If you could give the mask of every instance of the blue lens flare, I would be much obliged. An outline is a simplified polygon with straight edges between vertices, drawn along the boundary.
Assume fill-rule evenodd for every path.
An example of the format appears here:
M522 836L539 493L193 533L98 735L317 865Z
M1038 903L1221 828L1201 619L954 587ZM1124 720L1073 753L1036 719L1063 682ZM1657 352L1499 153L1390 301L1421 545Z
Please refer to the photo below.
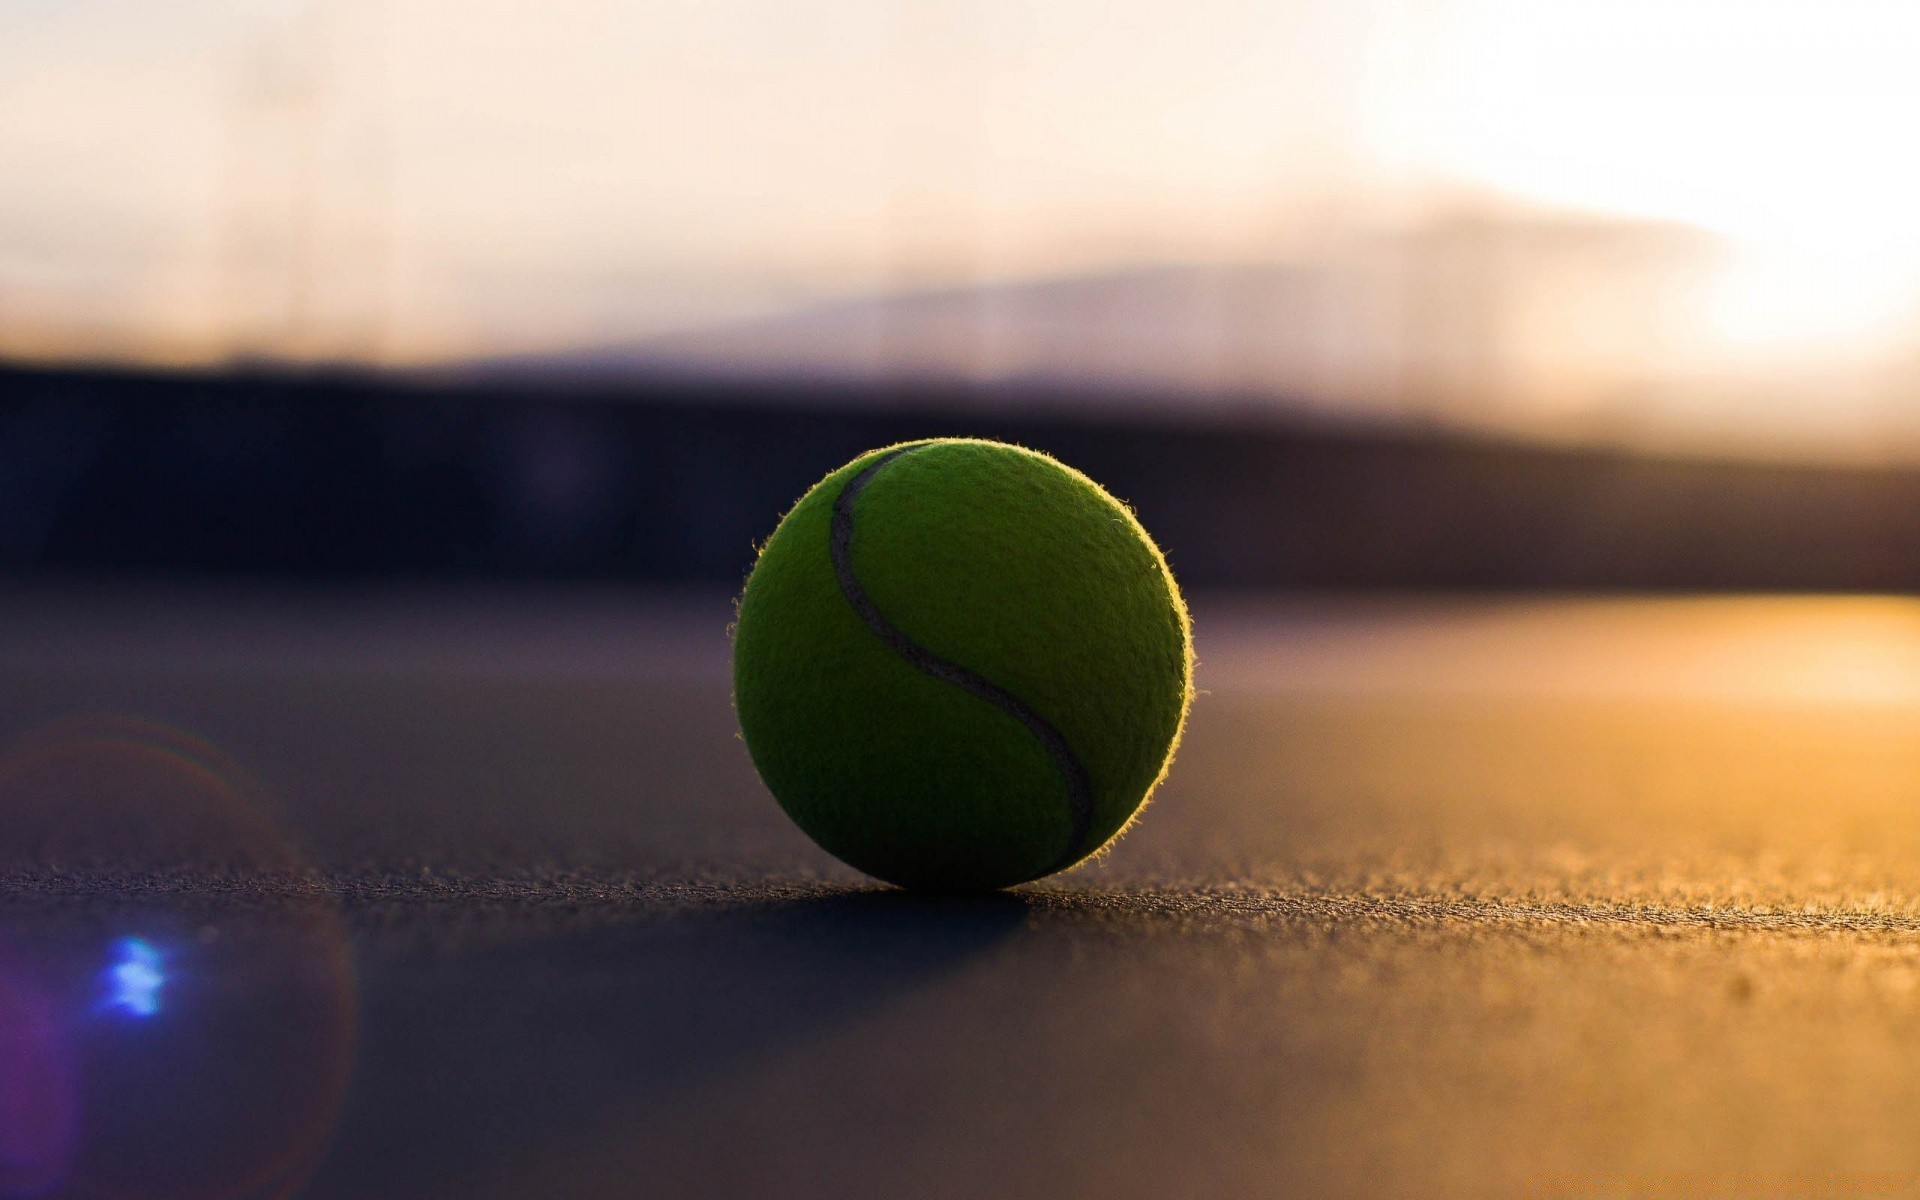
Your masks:
M142 1019L156 1015L162 1007L161 991L167 980L161 952L146 941L136 938L122 938L113 945L112 963L105 972L107 995L101 1007Z

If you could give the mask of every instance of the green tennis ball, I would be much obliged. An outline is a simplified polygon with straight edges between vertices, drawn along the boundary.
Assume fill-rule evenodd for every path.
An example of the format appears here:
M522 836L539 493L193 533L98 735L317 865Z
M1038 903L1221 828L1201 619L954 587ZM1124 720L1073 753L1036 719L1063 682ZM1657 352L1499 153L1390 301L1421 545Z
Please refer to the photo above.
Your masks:
M1168 769L1191 697L1192 649L1187 611L1161 553L1129 511L1090 479L1043 454L990 441L941 439L874 450L829 475L799 500L766 543L745 587L734 637L734 698L745 741L762 778L787 813L819 846L868 874L902 886L946 890L998 889L1064 870L1100 850L1130 822Z

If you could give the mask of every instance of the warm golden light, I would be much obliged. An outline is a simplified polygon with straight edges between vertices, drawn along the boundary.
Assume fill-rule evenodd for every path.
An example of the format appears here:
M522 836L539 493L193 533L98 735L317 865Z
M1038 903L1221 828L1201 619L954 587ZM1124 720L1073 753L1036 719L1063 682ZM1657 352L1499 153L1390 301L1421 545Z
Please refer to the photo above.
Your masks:
M1920 7L1899 3L1586 0L1553 3L1501 0L1455 10L1436 44L1422 49L1412 79L1390 89L1380 117L1384 153L1448 175L1551 204L1685 222L1734 238L1742 257L1706 296L1706 330L1745 350L1805 351L1810 343L1857 346L1913 325L1920 272L1920 161L1910 151L1912 115L1920 111L1920 73L1912 68L1920 41Z
M1920 705L1920 604L1907 597L1815 596L1480 600L1441 604L1386 600L1344 608L1304 599L1271 629L1246 630L1244 643L1223 634L1215 649L1223 665L1205 673L1207 687L1230 691L1257 687L1330 694L1581 699L1628 702L1683 701L1728 706L1800 706L1907 710Z

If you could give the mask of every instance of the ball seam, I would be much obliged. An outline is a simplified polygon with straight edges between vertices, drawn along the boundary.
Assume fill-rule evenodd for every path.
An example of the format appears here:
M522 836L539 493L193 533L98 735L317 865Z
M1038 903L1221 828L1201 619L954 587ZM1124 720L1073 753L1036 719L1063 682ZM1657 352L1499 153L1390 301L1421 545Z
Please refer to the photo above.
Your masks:
M853 476L835 498L830 526L829 553L839 589L864 624L894 652L923 673L957 687L995 706L1022 724L1041 743L1057 769L1067 792L1071 829L1065 852L1043 873L1051 874L1079 860L1091 830L1094 804L1090 779L1080 760L1057 727L1012 694L978 674L942 658L912 640L881 612L859 579L852 562L855 502L877 473L892 462L924 447L908 446L885 452Z

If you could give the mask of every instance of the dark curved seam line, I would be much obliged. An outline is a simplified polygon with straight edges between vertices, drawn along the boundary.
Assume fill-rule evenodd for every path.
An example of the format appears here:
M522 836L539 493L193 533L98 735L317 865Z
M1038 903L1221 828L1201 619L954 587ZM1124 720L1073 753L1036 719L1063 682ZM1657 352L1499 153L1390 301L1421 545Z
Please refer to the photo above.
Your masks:
M1091 782L1083 766L1058 729L1016 697L976 673L942 659L910 639L881 613L855 574L851 558L855 501L879 470L899 457L919 448L906 447L883 454L848 481L834 502L830 532L830 555L840 591L868 628L896 653L923 673L958 687L996 707L1020 722L1039 740L1054 762L1067 791L1072 828L1066 851L1046 872L1052 874L1077 860L1090 833L1093 813Z

